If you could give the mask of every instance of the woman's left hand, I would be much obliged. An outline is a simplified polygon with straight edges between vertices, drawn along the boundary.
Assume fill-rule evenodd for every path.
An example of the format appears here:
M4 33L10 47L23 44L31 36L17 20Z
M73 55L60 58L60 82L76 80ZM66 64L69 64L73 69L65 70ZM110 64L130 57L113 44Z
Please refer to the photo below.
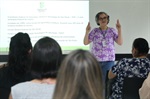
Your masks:
M120 30L121 29L121 25L119 21L119 20L118 18L116 25L117 30Z

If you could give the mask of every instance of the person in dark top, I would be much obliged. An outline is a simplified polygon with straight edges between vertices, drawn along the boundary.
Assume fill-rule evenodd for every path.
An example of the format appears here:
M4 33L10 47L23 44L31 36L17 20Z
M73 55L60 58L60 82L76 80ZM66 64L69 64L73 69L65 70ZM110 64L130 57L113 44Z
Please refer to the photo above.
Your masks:
M0 99L8 99L10 92L11 86L12 86L18 83L26 81L31 79L31 77L29 73L28 74L31 61L31 56L32 46L29 35L26 33L19 32L11 38L9 49L8 61L5 65L0 68Z
M113 84L112 85L112 93L110 97L108 98L111 99L120 99L124 98L122 96L123 90L122 92L124 80L125 77L131 78L134 77L143 78L147 78L148 74L150 71L150 61L147 57L149 50L149 45L146 39L142 38L137 38L133 41L132 50L132 54L133 58L124 58L117 62L117 64L112 67L108 74L108 78L111 79L115 78L115 80ZM131 87L132 89L132 84Z

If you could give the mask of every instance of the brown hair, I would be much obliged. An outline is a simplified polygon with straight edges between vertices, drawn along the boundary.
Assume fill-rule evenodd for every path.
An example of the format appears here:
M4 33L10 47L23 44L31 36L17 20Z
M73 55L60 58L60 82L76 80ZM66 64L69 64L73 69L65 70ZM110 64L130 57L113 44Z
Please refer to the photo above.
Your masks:
M102 99L102 77L101 70L97 61L91 53L87 51L83 50L76 50L72 52L63 60L59 71L57 81L54 93L53 99Z

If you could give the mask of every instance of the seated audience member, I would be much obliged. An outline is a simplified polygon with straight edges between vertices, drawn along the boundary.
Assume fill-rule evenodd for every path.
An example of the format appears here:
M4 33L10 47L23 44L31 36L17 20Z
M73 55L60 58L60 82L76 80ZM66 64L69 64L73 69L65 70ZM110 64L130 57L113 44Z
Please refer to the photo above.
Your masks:
M139 93L140 99L150 99L150 72L148 76L143 83L142 87L139 89Z
M11 93L9 99L51 99L52 97L55 85L57 73L58 71L62 56L62 52L60 47L58 43L53 39L48 37L45 37L38 40L33 49L32 55L31 72L32 75L34 79L30 81L21 83L16 85L11 88Z
M124 77L133 77L146 78L148 74L148 73L150 70L150 61L147 57L148 51L149 51L149 47L148 43L145 39L141 38L138 38L134 40L132 47L132 52L133 58L124 58L120 60L117 64L113 66L109 72L108 77L110 79L114 78L115 76L116 78L116 79L113 85L112 86L112 93L109 99L122 99L122 92Z
M63 61L59 70L57 80L55 89L53 99L103 99L102 96L102 77L101 70L99 66L99 64L96 59L92 56L90 52L82 50L76 50L67 55L66 57Z
M0 70L0 99L8 99L10 92L11 86L12 86L18 83L23 82L27 80L31 80L28 78L30 77L25 75L27 74L31 61L31 53L32 47L29 35L26 33L18 32L20 33L18 33L12 37L10 42L8 58L8 62L1 67Z

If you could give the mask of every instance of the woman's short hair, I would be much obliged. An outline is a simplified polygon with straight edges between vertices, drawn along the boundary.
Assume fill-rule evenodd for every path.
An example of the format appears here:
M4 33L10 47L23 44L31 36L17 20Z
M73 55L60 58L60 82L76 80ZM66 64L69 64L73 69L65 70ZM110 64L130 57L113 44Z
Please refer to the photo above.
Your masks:
M58 74L56 86L53 98L56 99L102 99L102 77L101 70L97 61L91 53L87 51L83 50L75 50L65 57L65 58L62 63Z
M97 25L100 25L98 21L99 21L99 17L101 14L105 14L107 17L108 22L107 25L109 23L110 19L109 15L107 13L103 12L98 12L95 17L95 22L96 20Z
M44 37L39 40L38 40L33 49L32 57L31 72L32 76L33 74L33 78L37 79L50 78L56 78L57 74L60 64L62 56L62 51L59 44L53 39L49 37Z
M149 50L149 45L147 41L143 38L136 38L133 43L133 48L134 48L138 51L137 55L144 55L148 54Z

